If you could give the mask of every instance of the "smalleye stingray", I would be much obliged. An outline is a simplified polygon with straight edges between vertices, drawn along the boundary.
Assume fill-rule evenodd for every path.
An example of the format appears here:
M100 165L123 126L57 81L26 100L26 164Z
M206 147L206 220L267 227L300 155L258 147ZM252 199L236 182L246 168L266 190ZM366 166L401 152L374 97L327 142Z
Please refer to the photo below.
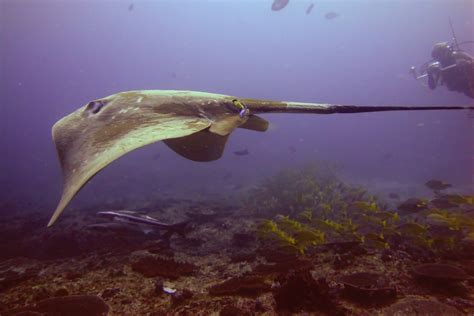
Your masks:
M156 90L123 92L92 101L57 122L53 127L52 132L64 178L64 187L61 199L47 227L53 225L67 205L83 186L99 171L115 160L133 150L158 141L163 141L170 148L181 156L194 161L212 161L221 158L228 137L237 127L262 132L268 129L268 122L254 114L265 113L309 113L322 114L417 110L447 110L474 109L472 106L441 107L373 106L362 106L288 102L253 99L240 99L226 95L190 91Z

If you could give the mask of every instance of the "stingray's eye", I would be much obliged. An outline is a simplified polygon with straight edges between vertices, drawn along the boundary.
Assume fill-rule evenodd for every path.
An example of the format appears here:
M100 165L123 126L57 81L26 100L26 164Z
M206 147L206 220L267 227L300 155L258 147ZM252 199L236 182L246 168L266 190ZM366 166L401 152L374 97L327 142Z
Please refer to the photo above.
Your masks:
M90 101L86 107L85 111L91 114L96 114L102 109L106 102L98 100L100 101Z
M236 99L233 99L232 102L235 107L239 110L239 112L247 107L243 104L243 103Z

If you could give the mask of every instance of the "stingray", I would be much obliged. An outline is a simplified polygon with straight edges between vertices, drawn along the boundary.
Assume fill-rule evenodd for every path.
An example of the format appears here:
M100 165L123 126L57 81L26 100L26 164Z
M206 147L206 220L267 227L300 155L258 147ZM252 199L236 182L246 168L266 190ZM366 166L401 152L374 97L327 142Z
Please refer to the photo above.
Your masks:
M52 133L64 179L64 189L59 203L47 227L53 225L71 200L94 175L109 164L124 155L136 149L158 141L163 141L171 150L188 159L195 161L211 161L219 159L222 155L229 136L236 128L240 128L262 132L266 131L269 123L255 114L264 113L307 113L322 114L417 110L454 110L474 108L468 106L446 107L364 106L289 102L252 99L240 99L226 95L191 91L157 90L143 90L118 93L104 98L94 100L58 121L53 127Z

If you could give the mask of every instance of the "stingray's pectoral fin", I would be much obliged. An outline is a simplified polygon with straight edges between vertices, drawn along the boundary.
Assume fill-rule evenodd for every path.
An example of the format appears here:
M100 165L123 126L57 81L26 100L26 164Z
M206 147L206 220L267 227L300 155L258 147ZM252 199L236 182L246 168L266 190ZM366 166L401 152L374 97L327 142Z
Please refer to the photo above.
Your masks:
M173 138L180 138L207 129L211 124L210 120L188 116L174 116L166 114L135 111L128 115L126 119L118 120L114 119L115 112L110 114L106 113L96 118L92 116L84 118L82 110L79 110L59 121L53 128L53 136L62 168L64 179L64 188L60 202L47 226L53 225L64 209L81 188L98 172L115 160L133 150L158 141Z
M163 142L171 149L178 154L193 161L205 162L212 161L219 159L223 154L228 137L235 128L242 128L257 131L266 131L269 125L268 121L254 115L248 117L242 118L236 115L230 115L212 124L210 128L184 137L167 139Z
M168 147L178 154L188 159L195 161L205 162L217 160L222 156L228 136L228 135L223 136L213 133L208 130L204 130L184 137L169 139L163 141Z
M53 225L61 214L65 208L80 189L85 183L85 180L81 185L79 181L67 181L64 188L60 201L49 222L47 226L49 227Z
M247 129L255 131L264 132L268 129L269 123L269 122L262 118L256 115L250 115L247 121L243 124L238 127L240 128Z

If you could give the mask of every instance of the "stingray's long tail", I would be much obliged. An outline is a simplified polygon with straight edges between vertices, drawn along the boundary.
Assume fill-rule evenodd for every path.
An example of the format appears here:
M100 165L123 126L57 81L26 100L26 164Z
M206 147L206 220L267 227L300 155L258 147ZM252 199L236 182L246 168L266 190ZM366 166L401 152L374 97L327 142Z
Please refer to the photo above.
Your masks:
M395 111L409 111L432 110L474 110L474 106L422 106L418 107L412 106L366 106L344 105L329 105L327 109L327 114L340 113L357 113L372 112Z
M474 105L458 106L367 106L347 105L316 103L306 103L279 101L273 101L249 99L243 99L242 101L252 113L308 113L323 114L346 113L360 113L373 112L396 111L409 111L432 110L474 110Z

